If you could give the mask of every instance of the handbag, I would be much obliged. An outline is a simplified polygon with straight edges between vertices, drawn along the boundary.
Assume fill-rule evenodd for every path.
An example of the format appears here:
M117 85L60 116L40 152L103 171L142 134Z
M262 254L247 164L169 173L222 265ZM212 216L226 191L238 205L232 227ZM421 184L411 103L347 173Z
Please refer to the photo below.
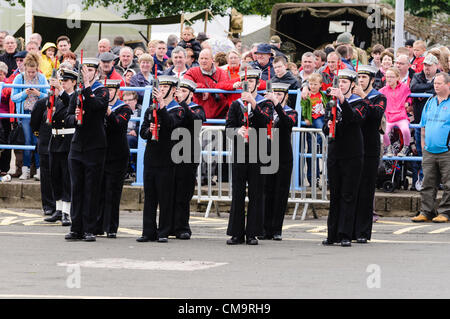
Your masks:
M23 128L22 123L18 122L14 122L13 125L13 127L11 131L9 136L9 140L8 140L10 145L25 145L25 139L24 132Z

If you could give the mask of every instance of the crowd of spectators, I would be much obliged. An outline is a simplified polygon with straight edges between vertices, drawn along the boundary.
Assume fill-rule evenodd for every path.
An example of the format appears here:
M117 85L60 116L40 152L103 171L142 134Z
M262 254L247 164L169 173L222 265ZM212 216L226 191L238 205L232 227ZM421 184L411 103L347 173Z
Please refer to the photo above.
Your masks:
M347 32L339 35L335 42L315 51L303 53L300 61L291 61L292 56L283 52L280 36L273 36L265 43L255 43L247 47L238 39L232 39L234 47L225 52L213 52L207 35L201 31L196 37L193 27L185 27L179 40L176 35L169 36L167 40L152 40L145 46L129 47L122 36L115 37L112 45L110 39L101 39L98 43L96 56L100 61L100 70L103 78L121 80L121 86L142 87L149 86L156 75L171 75L195 81L197 88L216 88L230 90L242 88L238 73L245 68L256 68L262 70L262 79L259 89L264 90L268 81L288 83L291 89L302 89L302 98L310 114L302 113L302 120L312 127L320 126L320 117L326 99L323 93L331 86L338 71L347 68L355 70L359 64L369 64L377 68L374 88L396 91L398 82L404 90L414 93L434 93L433 80L438 72L449 72L450 53L447 47L428 48L423 40L406 40L405 46L395 51L380 44L373 45L367 52L354 45L352 35ZM53 42L45 42L39 34L34 34L22 50L18 50L18 40L5 32L0 32L0 82L12 83L46 84L53 72L63 64L76 70L80 68L79 60L71 48L71 40L66 36L60 36ZM46 90L26 89L2 89L0 113L26 113L31 111L36 100L46 94ZM29 151L15 151L17 162L10 167L11 151L5 150L0 154L0 170L2 175L10 173L22 179L31 178L30 169L33 163L38 170L39 162L37 153ZM225 119L230 103L239 96L231 94L195 93L194 102L204 107L207 119ZM426 98L412 98L406 106L407 121L418 124ZM143 91L133 94L121 94L121 98L133 107L134 116L138 116L143 102ZM134 122L130 122L128 133L130 146L135 149L137 141L137 129ZM1 118L3 140L7 141L13 119ZM412 139L417 155L421 156L420 139L420 130L412 130ZM25 129L25 137L27 145L36 145L35 137L29 129ZM420 165L416 162L414 182L421 177ZM395 83L386 84L390 72L395 75ZM296 96L291 94L289 105L295 109ZM22 119L23 128L28 126L26 120ZM39 170L34 177L39 178Z

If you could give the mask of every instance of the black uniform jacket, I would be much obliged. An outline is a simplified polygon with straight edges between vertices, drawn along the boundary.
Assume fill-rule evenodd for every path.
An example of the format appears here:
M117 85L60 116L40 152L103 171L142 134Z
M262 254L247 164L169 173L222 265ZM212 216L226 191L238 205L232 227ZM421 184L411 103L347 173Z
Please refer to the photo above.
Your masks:
M335 139L329 142L329 147L328 154L330 158L341 159L363 156L364 152L363 138L361 126L368 110L367 102L360 97L353 94L340 105L339 100L338 101L335 132ZM323 132L327 135L329 134L328 121L332 119L331 110L328 103L324 121Z
M185 111L174 99L169 105L164 108L160 108L157 110L158 124L160 127L158 134L160 140L156 141L152 140L152 132L150 129L150 124L154 122L153 114L153 110L149 107L144 114L144 119L141 126L140 134L141 138L147 140L147 144L144 157L145 168L152 167L162 167L173 166L174 164L171 157L171 153L174 143L171 139L172 130L183 125L185 115Z
M110 115L106 115L105 122L106 126L107 146L107 155L106 157L107 161L119 159L128 158L130 153L127 138L127 133L128 123L131 116L132 112L131 108L121 100L117 100L117 101L111 108L112 111Z
M288 163L293 161L293 154L291 140L292 128L297 125L298 121L298 113L293 109L287 105L283 107L278 103L275 107L274 117L273 124L274 129L279 129L279 141L280 163Z
M77 98L73 98L70 100L69 107L66 117L66 124L76 127L76 130L71 145L72 149L79 152L89 151L97 149L105 149L107 145L104 121L106 112L109 102L109 92L103 85L98 82L94 82L92 86L82 90L83 101L83 110L84 112L82 125L77 125L77 122L75 114L77 103Z
M199 158L200 154L194 154L194 150L201 150L199 138L194 129L195 125L195 121L201 121L203 124L206 120L206 115L203 107L192 102L188 106L185 102L181 102L180 105L185 111L185 115L184 122L182 126L188 129L190 133L191 139L190 146L191 144L191 163L199 163ZM195 144L198 147L194 147Z
M34 134L38 136L37 150L39 154L48 154L48 148L51 135L51 127L46 123L47 117L47 107L49 98L47 96L46 98L40 99L36 102L31 113L30 125Z
M256 128L257 141L252 141L249 132L249 143L246 143L245 148L245 155L246 163L249 159L249 144L257 142L255 150L259 153L259 139L262 138L267 138L267 134L263 137L258 134L261 128L266 128L272 119L273 113L273 103L259 95L255 97L256 105L255 109L249 108L251 109L248 115L249 121L249 128ZM226 128L233 128L236 130L246 125L244 111L246 107L241 99L239 99L231 103L226 120ZM236 163L238 155L242 157L236 151L233 159L235 164ZM233 150L239 150L236 146L237 139L235 137Z
M364 156L369 157L380 157L380 148L381 148L379 128L385 111L386 105L386 97L375 89L373 89L368 95L365 99L368 106L367 112L364 120L361 127L362 132L364 141Z
M51 127L57 130L74 128L74 126L66 123L66 115L69 107L70 99L76 99L76 95L75 92L70 95L65 92L63 92L60 96L55 99L55 109L54 113L52 117L52 123ZM70 147L73 136L73 134L55 135L52 134L49 147L49 151L55 153L67 153L70 151Z

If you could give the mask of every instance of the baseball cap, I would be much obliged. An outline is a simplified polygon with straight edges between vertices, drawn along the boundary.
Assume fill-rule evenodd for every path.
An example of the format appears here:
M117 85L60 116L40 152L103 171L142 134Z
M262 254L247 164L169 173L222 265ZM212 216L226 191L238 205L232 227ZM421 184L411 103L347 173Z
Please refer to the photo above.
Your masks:
M425 64L431 65L434 64L439 64L439 62L437 58L432 54L428 54L425 58L423 62Z

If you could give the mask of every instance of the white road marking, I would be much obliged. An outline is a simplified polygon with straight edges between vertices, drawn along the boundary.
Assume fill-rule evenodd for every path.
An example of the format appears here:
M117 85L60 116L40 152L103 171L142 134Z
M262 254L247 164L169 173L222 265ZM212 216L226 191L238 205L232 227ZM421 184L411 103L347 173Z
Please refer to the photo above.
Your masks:
M141 270L155 270L178 271L191 271L202 270L222 266L229 263L219 263L208 261L194 261L190 260L184 261L173 261L167 260L153 261L137 260L122 258L103 258L105 259L89 260L78 262L67 262L57 263L58 266L66 267L72 265L78 265L87 268L97 268L118 269Z
M429 234L435 234L442 233L448 230L450 230L450 227L443 227L445 228L440 228L429 232Z
M415 226L403 228L398 230L392 233L396 235L403 234L410 231L421 228L425 227L429 227L431 225L423 225L419 226Z
M314 228L306 231L309 233L319 233L325 231L327 228L327 226L319 226Z

